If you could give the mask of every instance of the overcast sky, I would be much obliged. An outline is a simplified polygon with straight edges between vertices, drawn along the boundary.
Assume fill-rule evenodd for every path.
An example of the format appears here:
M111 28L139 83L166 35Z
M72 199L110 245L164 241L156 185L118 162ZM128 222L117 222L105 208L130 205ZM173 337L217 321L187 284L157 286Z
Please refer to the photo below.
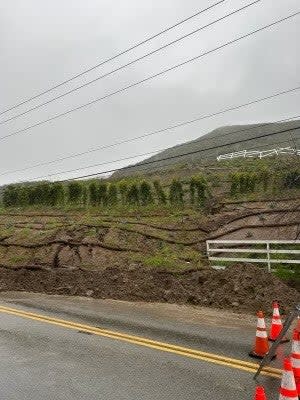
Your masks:
M300 91L269 101L137 141L61 162L16 173L2 175L7 172L136 136L279 91L300 85L300 54L299 49L300 15L272 28L169 73L77 112L0 142L0 184L32 179L49 174L147 152L155 151L197 138L215 128L224 125L276 120L300 114ZM192 14L216 1L198 0L50 0L0 0L0 111L5 109L66 79ZM0 137L104 95L215 47L243 34L300 10L299 0L263 0L257 4L146 59L38 110L0 126ZM135 50L54 91L1 116L3 120L107 72L252 1L228 0L222 4L142 46ZM59 174L52 178L61 179L126 165L125 161L105 166L90 168L75 173Z

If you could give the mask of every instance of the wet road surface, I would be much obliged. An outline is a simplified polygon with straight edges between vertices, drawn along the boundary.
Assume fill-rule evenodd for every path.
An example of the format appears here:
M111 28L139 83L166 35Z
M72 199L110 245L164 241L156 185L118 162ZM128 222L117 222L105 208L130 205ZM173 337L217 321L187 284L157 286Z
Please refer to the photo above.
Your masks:
M201 325L201 312L195 310L194 314L200 316L192 321L187 319L189 311L193 316L193 309L168 307L158 309L144 305L132 305L124 303L82 299L69 299L47 296L23 294L0 299L0 346L1 361L0 366L1 399L59 399L152 400L161 399L171 400L233 399L231 400L252 399L254 388L253 374L238 366L222 365L222 361L216 362L212 359L205 361L200 357L194 358L183 352L162 349L157 346L131 341L116 337L105 337L105 331L93 331L93 327L98 327L153 340L206 352L213 355L233 357L253 363L244 352L251 347L252 337L247 328L252 324L252 319L241 324L235 316L236 326L230 320L222 326L217 326L213 315L203 317ZM261 376L260 381L266 388L269 400L278 399L279 378L271 376ZM50 317L48 321L34 317L18 314L18 310ZM186 318L175 314L186 309ZM81 330L78 323L91 328ZM9 313L4 311L12 308L17 311ZM63 320L67 322L64 327L58 321ZM116 321L115 331L113 329L114 314ZM121 322L126 323L127 328L121 327ZM68 326L68 321L72 321L73 326ZM72 315L67 315L68 309Z

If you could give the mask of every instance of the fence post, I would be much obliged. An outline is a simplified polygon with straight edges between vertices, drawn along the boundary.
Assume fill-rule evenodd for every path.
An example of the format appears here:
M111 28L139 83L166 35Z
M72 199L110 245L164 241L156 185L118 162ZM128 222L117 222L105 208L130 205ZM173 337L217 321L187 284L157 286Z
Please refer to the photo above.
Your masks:
M208 261L209 259L209 243L210 242L206 241L206 250Z
M266 243L267 249L267 258L268 262L267 260L268 266L268 272L271 272L271 267L270 252L270 243L268 242Z

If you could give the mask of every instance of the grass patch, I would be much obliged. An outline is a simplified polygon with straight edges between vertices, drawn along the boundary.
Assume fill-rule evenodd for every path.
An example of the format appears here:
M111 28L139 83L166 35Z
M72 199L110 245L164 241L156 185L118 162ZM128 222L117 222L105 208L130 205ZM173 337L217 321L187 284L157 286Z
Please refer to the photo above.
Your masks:
M176 249L164 244L160 248L151 255L143 254L134 254L132 257L132 261L138 262L142 263L144 267L152 268L165 269L165 270L177 272L196 267L201 267L201 254L191 249L189 249L182 251L177 251Z

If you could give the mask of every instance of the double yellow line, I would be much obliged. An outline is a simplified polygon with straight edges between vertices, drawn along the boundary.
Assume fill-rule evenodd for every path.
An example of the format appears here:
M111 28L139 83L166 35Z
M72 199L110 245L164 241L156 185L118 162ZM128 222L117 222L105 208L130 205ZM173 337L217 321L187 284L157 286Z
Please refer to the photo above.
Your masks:
M137 345L186 357L203 361L244 371L249 372L254 374L258 368L258 364L201 351L193 349L162 342L156 341L142 337L99 328L75 322L50 317L42 315L8 307L0 306L0 312L7 314L29 319L82 332L88 333ZM281 378L281 370L269 367L265 367L261 373L261 374L277 378Z

